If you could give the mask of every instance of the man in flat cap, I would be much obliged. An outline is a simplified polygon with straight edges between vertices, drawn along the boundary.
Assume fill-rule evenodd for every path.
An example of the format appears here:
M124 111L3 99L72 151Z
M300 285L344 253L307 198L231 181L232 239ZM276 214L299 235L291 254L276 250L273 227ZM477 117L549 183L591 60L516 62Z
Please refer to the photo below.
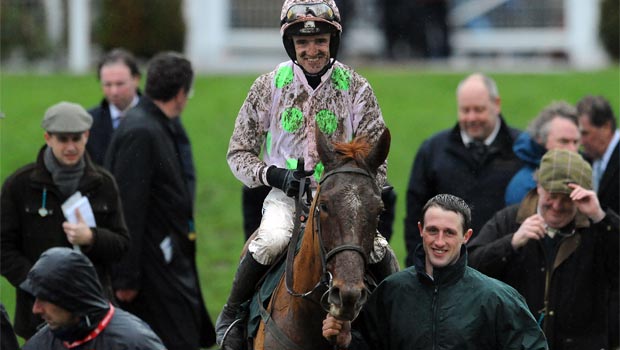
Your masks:
M611 209L603 210L596 194L592 189L592 168L578 153L557 149L546 152L536 173L537 187L528 193L521 203L500 210L484 226L468 247L471 266L488 275L511 285L524 296L531 311L537 319L547 337L550 349L609 349L609 334L613 331L608 325L608 298L610 291L618 287L619 263L618 251L619 237L619 216Z
M100 167L94 165L85 151L92 119L84 108L74 103L61 102L50 107L45 113L42 123L46 145L41 148L36 161L17 170L4 182L0 196L0 272L13 286L17 287L25 280L29 270L43 252L49 248L63 246L78 249L93 262L108 298L113 297L108 269L111 263L119 260L128 249L129 238L122 211L117 185L112 175ZM35 298L16 287L15 333L28 340L44 321L30 312ZM61 206L67 199L78 191L88 199L94 215L95 225L88 225L83 216L76 212L77 222L71 223L65 219Z

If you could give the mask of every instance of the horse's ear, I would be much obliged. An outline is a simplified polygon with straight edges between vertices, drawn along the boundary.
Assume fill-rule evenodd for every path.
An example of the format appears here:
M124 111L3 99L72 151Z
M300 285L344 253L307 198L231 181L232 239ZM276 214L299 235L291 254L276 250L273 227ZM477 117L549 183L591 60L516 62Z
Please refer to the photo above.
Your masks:
M391 141L391 135L389 129L385 128L384 132L382 134L379 138L378 141L372 149L366 159L368 166L375 172L384 162L388 155Z
M333 147L331 143L320 130L318 126L315 128L316 132L315 138L316 137L317 150L319 154L319 157L325 167L329 167L334 161L335 157L335 153Z

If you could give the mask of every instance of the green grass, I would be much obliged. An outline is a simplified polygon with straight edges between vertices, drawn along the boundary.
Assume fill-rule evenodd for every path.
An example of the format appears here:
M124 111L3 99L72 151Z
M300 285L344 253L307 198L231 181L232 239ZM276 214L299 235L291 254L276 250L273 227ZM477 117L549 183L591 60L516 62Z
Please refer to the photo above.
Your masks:
M183 115L183 121L187 128L192 142L198 178L196 214L199 237L198 261L203 292L213 320L225 301L243 242L240 200L241 184L231 173L224 158L236 116L255 75L197 77L195 94ZM378 98L386 122L392 133L392 146L390 154L388 175L398 194L395 232L391 242L401 263L404 259L403 226L406 187L413 158L420 143L436 131L452 127L456 120L455 87L465 73L447 73L402 69L362 69L358 70L369 80ZM23 75L3 74L0 80L0 109L7 117L0 121L0 179L4 179L20 166L32 161L43 142L43 130L39 127L42 116L47 107L61 100L76 102L88 107L99 103L101 97L99 87L93 75L81 76L59 75ZM557 72L546 74L491 74L496 80L503 98L502 109L509 124L522 128L545 106L554 100L565 100L573 104L585 94L602 94L610 100L616 113L620 104L619 70L615 68L596 72ZM1 278L0 285L0 298L12 316L14 311L14 288Z

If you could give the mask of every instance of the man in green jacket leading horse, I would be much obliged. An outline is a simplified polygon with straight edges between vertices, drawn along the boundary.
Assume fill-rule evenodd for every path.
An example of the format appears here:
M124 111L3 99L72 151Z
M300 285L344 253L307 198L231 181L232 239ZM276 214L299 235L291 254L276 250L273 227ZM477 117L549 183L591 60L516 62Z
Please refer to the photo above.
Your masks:
M415 265L409 268L386 278L372 294L351 331L351 324L328 315L323 324L323 336L336 341L337 345L354 349L529 349L548 349L545 336L530 312L522 296L513 288L497 280L490 278L467 266L467 256L465 244L472 235L470 208L463 200L453 195L439 194L429 200L423 208L422 217L418 223L423 243L417 247Z

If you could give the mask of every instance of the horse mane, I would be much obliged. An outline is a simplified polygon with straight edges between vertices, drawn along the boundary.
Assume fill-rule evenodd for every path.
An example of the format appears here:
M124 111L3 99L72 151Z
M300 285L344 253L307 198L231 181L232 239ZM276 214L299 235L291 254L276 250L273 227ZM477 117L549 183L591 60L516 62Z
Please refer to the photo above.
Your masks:
M342 164L346 163L350 161L355 161L359 165L366 167L366 162L365 160L369 153L371 149L370 145L367 140L366 136L359 136L350 142L340 142L334 143L334 149L339 158L339 162Z

